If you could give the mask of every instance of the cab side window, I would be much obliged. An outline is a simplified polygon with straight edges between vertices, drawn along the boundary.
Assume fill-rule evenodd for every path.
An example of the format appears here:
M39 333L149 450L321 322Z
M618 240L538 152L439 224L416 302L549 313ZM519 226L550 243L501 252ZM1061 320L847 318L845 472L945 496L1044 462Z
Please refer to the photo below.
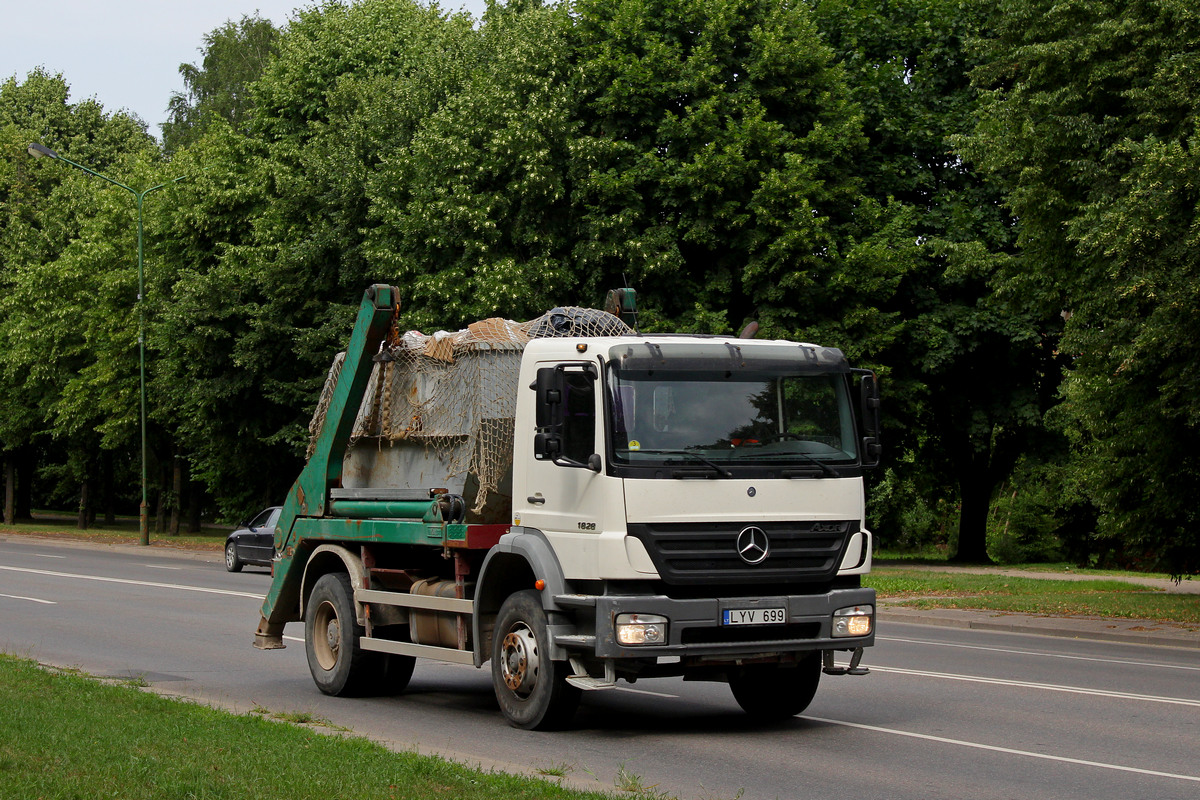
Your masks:
M595 382L591 376L583 372L569 371L565 373L566 387L564 403L563 454L566 458L579 463L587 463L588 459L595 451L596 418L595 413Z

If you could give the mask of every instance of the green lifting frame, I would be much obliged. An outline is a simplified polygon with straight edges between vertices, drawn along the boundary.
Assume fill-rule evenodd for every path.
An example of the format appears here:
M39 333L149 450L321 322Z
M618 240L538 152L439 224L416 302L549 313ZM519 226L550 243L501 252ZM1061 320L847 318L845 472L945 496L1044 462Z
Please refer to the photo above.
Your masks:
M377 541L436 543L446 539L448 526L441 522L436 502L379 504L394 508L372 507L379 516L406 517L392 520L347 519L366 515L366 507L344 506L338 518L331 518L330 491L341 486L343 460L374 363L399 311L397 288L377 283L366 290L313 454L288 493L275 530L276 561L273 567L273 582L264 600L255 645L263 649L281 648L284 623L299 619L299 605L303 566L312 550L323 540L372 542Z

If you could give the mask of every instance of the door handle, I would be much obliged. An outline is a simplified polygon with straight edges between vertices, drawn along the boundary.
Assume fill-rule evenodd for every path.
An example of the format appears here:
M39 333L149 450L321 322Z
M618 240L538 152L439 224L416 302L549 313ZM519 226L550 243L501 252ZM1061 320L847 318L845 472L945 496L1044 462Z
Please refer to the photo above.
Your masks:
M540 505L546 503L546 498L540 495L532 495L527 497L527 502L531 504L535 504Z

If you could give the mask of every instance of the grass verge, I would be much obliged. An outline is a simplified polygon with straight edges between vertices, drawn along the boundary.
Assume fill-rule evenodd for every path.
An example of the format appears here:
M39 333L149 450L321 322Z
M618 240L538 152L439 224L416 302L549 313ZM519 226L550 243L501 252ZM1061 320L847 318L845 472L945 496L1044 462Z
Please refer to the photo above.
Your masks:
M173 798L328 800L359 798L414 798L610 800L614 795L570 790L550 781L482 771L437 758L390 751L363 738L337 736L266 719L257 714L236 715L192 703L169 699L128 687L109 685L83 675L51 672L26 659L0 654L0 708L6 709L0 727L0 800L31 800L35 798L122 798L126 800Z
M978 609L1056 616L1094 616L1167 622L1193 627L1200 626L1200 596L1171 594L1115 579L1102 579L1075 581L1004 576L995 574L948 573L913 569L890 568L874 572L864 580L864 585L875 588L881 601L902 602L906 607Z
M84 541L102 544L124 544L135 545L140 543L139 521L135 518L118 518L114 524L97 524L85 530L78 529L74 521L64 516L38 515L33 521L10 524L0 523L0 535L15 535ZM150 546L162 546L219 551L223 548L225 539L235 526L207 526L199 534L181 534L176 536L150 531Z

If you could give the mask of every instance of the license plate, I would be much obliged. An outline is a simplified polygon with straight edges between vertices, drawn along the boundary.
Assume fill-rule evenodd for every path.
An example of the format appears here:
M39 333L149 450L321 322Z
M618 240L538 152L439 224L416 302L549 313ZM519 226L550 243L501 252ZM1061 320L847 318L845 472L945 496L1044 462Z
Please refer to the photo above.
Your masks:
M723 611L722 625L758 625L785 624L787 620L787 608L773 608L727 609Z

